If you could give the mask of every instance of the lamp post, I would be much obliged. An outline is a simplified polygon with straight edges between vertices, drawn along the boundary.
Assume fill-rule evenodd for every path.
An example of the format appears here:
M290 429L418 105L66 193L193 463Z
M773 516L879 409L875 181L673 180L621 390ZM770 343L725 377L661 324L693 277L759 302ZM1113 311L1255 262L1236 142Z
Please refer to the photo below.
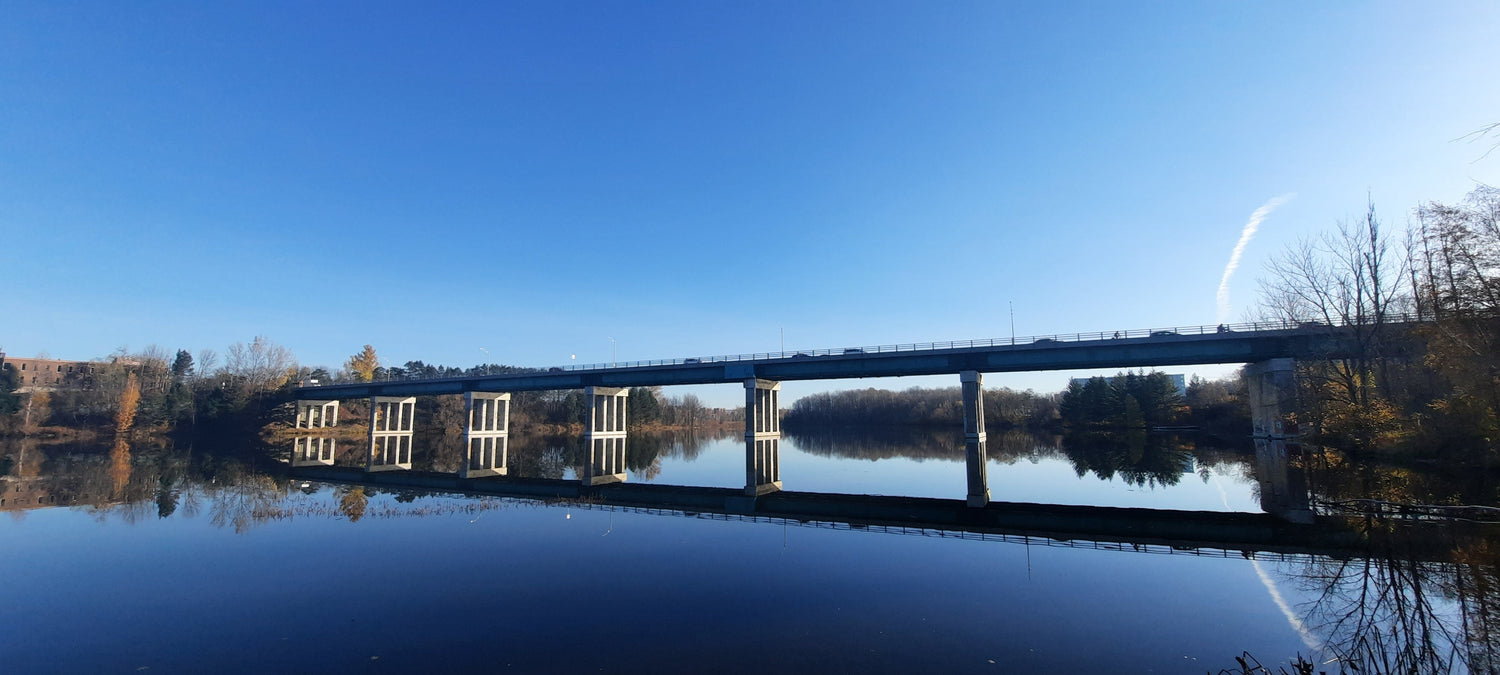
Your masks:
M1010 312L1011 334L1011 343L1014 344L1015 340L1015 331L1014 316L1013 301L1008 301L1009 310Z
M611 343L612 359L611 367L617 367L616 348L616 340L612 337L608 337Z

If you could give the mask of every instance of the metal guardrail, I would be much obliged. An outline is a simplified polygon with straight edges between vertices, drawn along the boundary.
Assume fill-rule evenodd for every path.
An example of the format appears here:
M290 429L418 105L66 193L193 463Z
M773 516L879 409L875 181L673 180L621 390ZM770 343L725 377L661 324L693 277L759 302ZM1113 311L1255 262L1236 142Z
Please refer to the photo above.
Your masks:
M1022 337L978 339L771 352L584 364L535 368L531 373L592 371L667 366L815 358L819 357L980 348L1015 347L1115 339L1163 338L1183 336L1326 329L1357 325L1371 325L1351 322L1328 323L1311 321L1305 322L1273 321L1090 332L1038 335ZM467 379L475 375L452 376L446 375L433 378L413 377L384 378L374 381L381 382ZM1383 317L1385 325L1421 321L1417 315L1402 314ZM334 382L330 384L350 384L346 382Z

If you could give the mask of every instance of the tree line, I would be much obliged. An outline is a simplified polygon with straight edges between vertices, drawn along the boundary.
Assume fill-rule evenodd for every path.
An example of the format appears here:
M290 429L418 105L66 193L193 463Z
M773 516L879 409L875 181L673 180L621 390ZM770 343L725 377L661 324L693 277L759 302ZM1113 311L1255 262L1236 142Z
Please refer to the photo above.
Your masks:
M871 388L814 394L800 397L784 415L783 424L788 430L814 428L864 428L906 426L941 426L962 428L964 408L959 387L937 388L912 387L901 392ZM983 391L986 425L995 429L1024 428L1041 429L1055 424L1058 419L1058 396L997 388Z
M155 345L139 351L119 350L60 387L20 394L21 385L13 368L0 369L0 435L25 435L41 433L50 428L161 432L195 428L242 427L252 425L272 408L290 398L290 390L299 381L316 375L317 369L300 368L290 351L261 335L246 343L231 344L223 354L206 348L195 355L184 349L168 351Z
M22 384L14 369L0 368L0 435L37 435L77 429L146 433L254 431L277 421L289 426L294 413L294 389L304 384L368 381L379 379L413 379L535 372L539 369L491 363L463 368L409 361L399 366L382 366L374 346L366 345L337 369L301 366L291 351L263 336L230 346L224 353L204 349L195 355L184 349L169 351L155 345L139 351L120 349L62 386L19 394ZM660 387L630 388L626 418L632 427L657 425L685 427L728 423L743 419L742 409L709 408L695 395L666 396ZM579 390L519 392L512 395L512 422L521 425L573 425L585 421L585 397ZM465 423L462 396L418 398L417 413L422 422L461 433ZM366 402L351 401L344 404L341 419L358 423L369 413Z

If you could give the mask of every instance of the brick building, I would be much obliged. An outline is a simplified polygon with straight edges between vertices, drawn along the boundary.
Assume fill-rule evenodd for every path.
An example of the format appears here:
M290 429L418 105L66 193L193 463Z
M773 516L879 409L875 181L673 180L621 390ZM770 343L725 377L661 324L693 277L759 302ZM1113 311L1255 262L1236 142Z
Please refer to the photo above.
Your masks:
M49 391L64 387L82 386L88 375L94 373L97 364L92 362L49 359L25 358L11 358L0 352L0 368L13 371L18 375L19 392L24 393L32 391Z

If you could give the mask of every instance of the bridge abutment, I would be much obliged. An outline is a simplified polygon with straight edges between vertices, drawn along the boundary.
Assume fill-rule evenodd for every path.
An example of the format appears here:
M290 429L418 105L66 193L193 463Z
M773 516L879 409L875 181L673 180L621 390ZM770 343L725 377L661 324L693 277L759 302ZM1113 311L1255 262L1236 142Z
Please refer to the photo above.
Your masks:
M745 419L746 467L746 495L754 497L782 490L779 461L779 444L781 436L779 409L780 382L751 378L744 381L746 397Z
M1295 375L1295 361L1290 358L1278 358L1249 364L1244 368L1252 419L1252 435L1258 438L1285 439L1297 437L1298 433L1296 423L1285 420L1287 415L1295 410L1297 398Z
M628 388L585 387L585 403L586 413L584 441L588 455L580 480L583 485L589 486L626 481L625 459Z
M324 428L337 426L339 407L339 400L297 400L296 405L296 416L293 428Z
M504 475L508 474L508 418L511 394L505 393L467 392L465 396L465 403L467 423L465 430L465 458L459 475L463 478L471 478Z
M410 470L412 465L415 407L416 397L391 397L375 396L370 399L369 451L367 456L366 471Z
M987 440L984 417L982 387L982 374L976 371L961 371L960 376L964 409L964 429L967 477L967 502L970 507L984 507L990 502L990 496L987 480Z

